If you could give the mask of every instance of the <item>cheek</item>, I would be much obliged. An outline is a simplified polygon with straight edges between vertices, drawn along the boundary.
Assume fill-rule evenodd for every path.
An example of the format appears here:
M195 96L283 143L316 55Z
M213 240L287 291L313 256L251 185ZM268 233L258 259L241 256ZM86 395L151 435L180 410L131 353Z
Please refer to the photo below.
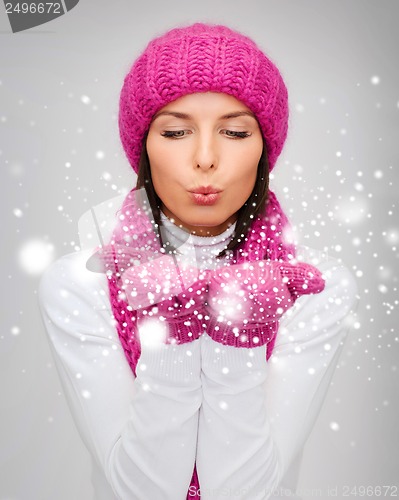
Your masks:
M235 166L235 175L236 179L243 183L243 185L247 185L255 182L256 177L260 158L262 153L262 149L255 144L253 148L246 148L241 151L237 152L232 159L233 163Z
M165 182L165 178L170 182L179 179L181 172L182 154L169 144L165 146L161 141L155 140L147 140L147 151L152 177L155 185L156 179L160 182Z
M236 201L241 204L249 197L255 185L258 169L259 161L261 157L263 148L263 143L261 140L260 143L255 143L250 147L244 149L237 154L234 159L234 163L236 167L234 178L232 178L234 189L232 193L232 197L236 197Z
M178 177L176 161L176 154L172 149L164 146L160 140L153 140L149 137L147 140L147 152L149 161L152 180L155 192L164 204L173 204L174 202L177 190L175 184Z
M168 159L165 155L155 153L151 150L151 154L148 150L148 155L150 167L151 175L154 187L157 191L158 186L167 185L164 180L168 177L170 181L171 174L173 170Z

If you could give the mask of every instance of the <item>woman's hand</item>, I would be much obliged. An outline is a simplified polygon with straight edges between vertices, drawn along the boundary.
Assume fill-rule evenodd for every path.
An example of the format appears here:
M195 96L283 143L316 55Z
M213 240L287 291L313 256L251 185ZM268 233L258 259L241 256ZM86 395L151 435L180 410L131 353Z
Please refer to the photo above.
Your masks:
M298 297L304 294L320 292L324 287L324 282L319 271L311 265L304 263L293 264L286 262L270 261L262 260L227 266L217 270L211 273L210 280L207 306L210 316L211 327L208 333L215 340L221 343L239 347L260 346L270 341L277 331L278 321L288 308L292 307Z
M171 255L162 255L155 259L152 255L148 255L148 260L142 258L139 265L129 267L122 275L123 285L128 303L133 309L138 311L138 327L143 331L146 325L151 325L151 329L159 333L159 337L167 343L185 343L197 339L204 330L204 324L205 304L208 288L209 271L200 272L198 268Z
M236 265L226 266L212 274L209 287L208 307L220 322L230 323L236 326L244 326L252 324L260 324L272 322L279 318L287 308L292 305L292 298L286 283L281 275L279 267L269 261L257 261Z

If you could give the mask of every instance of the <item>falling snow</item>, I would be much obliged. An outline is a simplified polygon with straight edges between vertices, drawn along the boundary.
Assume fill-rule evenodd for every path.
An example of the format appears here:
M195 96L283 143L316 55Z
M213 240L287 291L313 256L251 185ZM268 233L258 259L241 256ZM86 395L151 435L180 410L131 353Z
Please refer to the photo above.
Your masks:
M11 331L12 335L17 336L20 334L20 328L17 326L13 326L11 329Z
M90 104L91 102L91 98L86 95L82 95L81 98L81 102L85 104Z
M226 410L228 409L228 405L227 402L223 401L221 401L219 402L219 406L222 410Z
M31 275L40 275L49 265L54 259L55 247L51 244L38 239L33 239L24 243L20 248L18 252L18 263L22 270Z
M370 80L373 85L378 85L380 82L380 77L376 75L372 76Z

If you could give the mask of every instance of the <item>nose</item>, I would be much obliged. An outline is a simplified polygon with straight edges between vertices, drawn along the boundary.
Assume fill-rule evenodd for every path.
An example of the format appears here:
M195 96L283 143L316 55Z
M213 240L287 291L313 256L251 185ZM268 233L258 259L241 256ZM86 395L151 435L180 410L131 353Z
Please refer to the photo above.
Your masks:
M203 133L204 134L198 134L196 144L194 155L193 162L195 168L201 168L202 170L206 170L213 169L217 168L218 162L218 155L216 142L212 135Z

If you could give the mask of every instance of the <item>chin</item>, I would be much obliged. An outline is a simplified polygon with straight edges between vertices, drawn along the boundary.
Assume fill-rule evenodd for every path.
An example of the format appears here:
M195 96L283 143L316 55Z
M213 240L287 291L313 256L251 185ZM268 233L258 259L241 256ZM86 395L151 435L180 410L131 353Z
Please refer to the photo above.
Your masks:
M213 217L206 217L202 215L202 216L191 217L184 220L182 219L183 222L191 226L206 227L216 227L221 225L230 217L223 218L217 217L219 218Z
M225 217L203 217L205 216L187 218L183 221L182 219L183 225L189 226L193 228L197 227L200 229L204 229L209 228L210 231L214 228L218 228L226 224L226 221L230 219L233 215L229 215ZM233 219L228 225L235 223Z

